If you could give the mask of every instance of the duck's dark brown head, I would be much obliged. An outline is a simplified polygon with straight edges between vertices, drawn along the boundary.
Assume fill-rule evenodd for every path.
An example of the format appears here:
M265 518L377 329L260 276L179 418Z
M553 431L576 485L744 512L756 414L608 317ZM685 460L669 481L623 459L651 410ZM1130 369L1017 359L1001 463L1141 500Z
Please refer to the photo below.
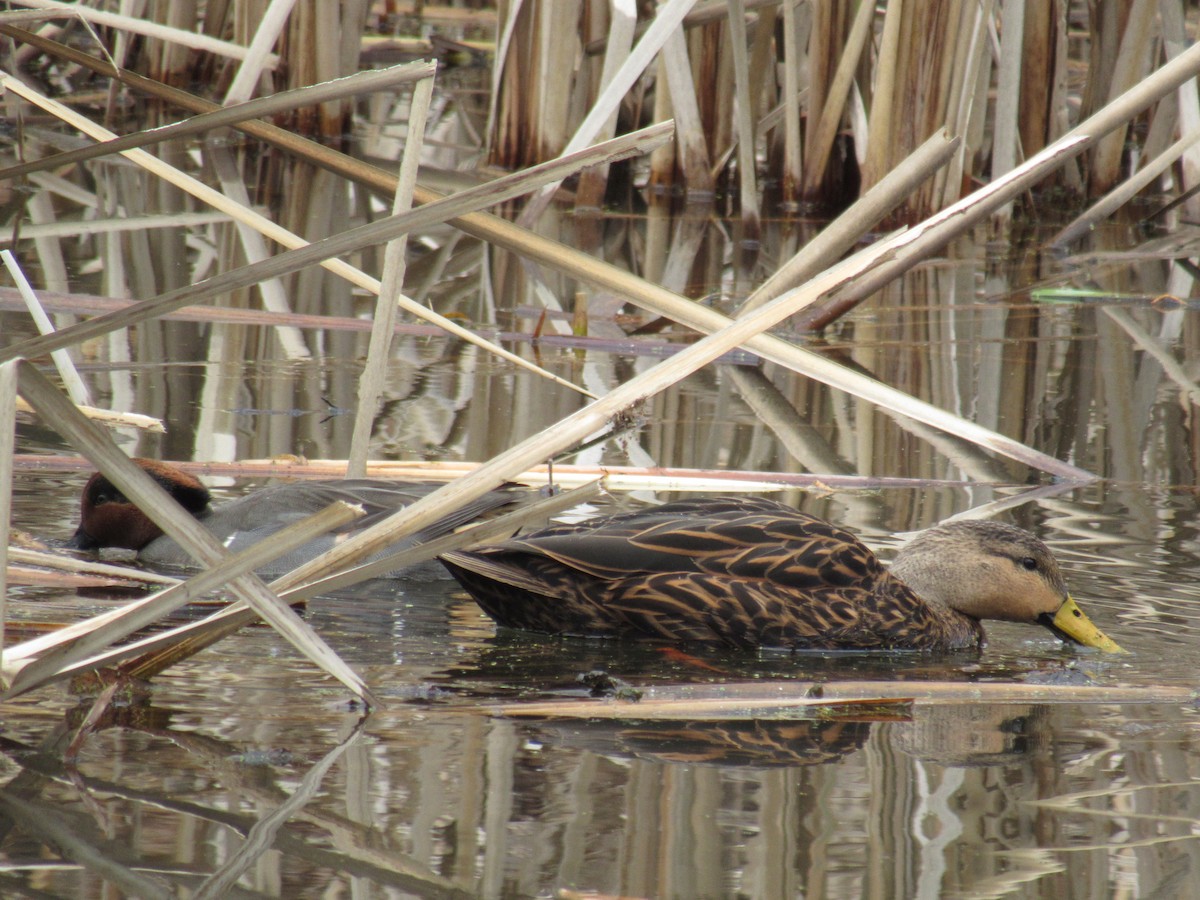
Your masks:
M106 547L114 547L139 551L162 534L162 530L101 473L94 473L87 482L82 495L80 524L67 546L73 549L90 550ZM135 462L189 512L196 516L206 510L210 501L209 490L193 476L165 463L134 457Z

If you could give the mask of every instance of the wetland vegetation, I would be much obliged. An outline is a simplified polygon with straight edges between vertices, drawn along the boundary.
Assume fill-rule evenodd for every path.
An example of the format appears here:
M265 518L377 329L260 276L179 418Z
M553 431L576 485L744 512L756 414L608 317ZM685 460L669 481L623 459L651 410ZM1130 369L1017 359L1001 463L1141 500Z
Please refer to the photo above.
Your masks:
M5 102L0 188L7 280L0 284L0 396L2 521L8 520L0 715L0 893L22 896L844 896L1188 896L1200 873L1195 837L1200 791L1196 706L1200 329L1195 325L1198 23L1185 3L831 4L763 0L344 2L50 3L25 0L0 11ZM142 493L127 456L178 461L227 498L274 480L356 473L446 481L447 489L386 526L395 534L506 480L559 484L577 517L701 494L761 493L848 527L887 559L911 532L960 514L1016 523L1046 540L1087 613L1130 654L1107 657L1001 623L981 654L748 653L550 638L500 630L447 581L385 583L342 573L372 547L358 543L266 587L197 544L207 581L151 586L141 568L67 570L54 543L74 531L84 479L98 466ZM42 335L21 294L24 278L56 331Z

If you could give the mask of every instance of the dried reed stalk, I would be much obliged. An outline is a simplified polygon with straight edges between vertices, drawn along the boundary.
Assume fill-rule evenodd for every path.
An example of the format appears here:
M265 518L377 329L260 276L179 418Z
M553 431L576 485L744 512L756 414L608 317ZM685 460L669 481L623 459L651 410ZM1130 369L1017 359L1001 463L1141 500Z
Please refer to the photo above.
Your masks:
M1195 702L1195 690L1168 686L1125 688L1106 686L1033 685L984 682L824 682L819 684L785 681L779 682L736 684L723 683L717 688L698 686L654 686L646 688L640 701L586 698L493 705L484 708L493 714L507 717L625 719L655 720L751 718L848 703L909 701L916 705L993 704L1090 704L1103 705Z
M1098 223L1111 215L1159 177L1191 148L1200 143L1200 130L1194 130L1185 135L1090 207L1054 236L1050 243L1056 246L1063 246L1082 236Z
M0 251L0 259L9 273L22 297L39 333L44 335L53 333L55 329L11 251L6 249ZM61 349L50 354L56 369L72 402L78 407L91 407L90 393L75 367L74 363L65 349Z
M695 0L669 0L658 9L654 20L593 104L562 151L564 156L582 149L592 143L610 117L615 114L626 93L665 44ZM519 221L526 227L539 216L560 184L556 181L542 188L528 200Z
M1154 0L1134 0L1125 17L1125 23L1109 89L1109 97L1114 99L1136 87L1149 68L1150 58L1148 51L1156 18ZM1128 121L1120 123L1108 134L1097 143L1091 166L1091 187L1093 191L1106 191L1116 184L1120 176Z
M11 521L11 497L13 481L13 455L16 431L16 403L18 380L18 368L16 362L0 363L0 539L0 619L0 654L4 645L7 610L7 577L9 533Z
M1006 174L1017 165L1021 148L1019 129L1024 33L1025 3L1005 3L1002 12L1002 26L997 78L996 106L993 118L992 158L991 175L993 180ZM1012 202L1000 206L996 213L1000 226L1004 226L1011 217Z
M582 465L555 462L552 466L535 465L509 478L511 482L533 486L546 485L552 478L556 485L570 489L602 477L608 490L623 490L755 492L801 488L823 491L828 488L871 491L888 488L977 485L1012 486L1012 482L883 476L862 476L836 471L797 472L644 466ZM275 459L244 459L226 462L176 461L173 465L199 476L246 477L283 477L295 479L324 479L345 477L348 461L332 459L283 460ZM464 461L396 460L368 461L365 477L449 482L478 467L480 463ZM20 470L85 470L92 466L83 456L14 455L14 466ZM734 374L749 374L756 370L737 367L729 369ZM789 406L791 418L795 419L795 408Z
M950 165L935 176L930 209L938 209L961 198L965 175L969 170L968 153L973 157L982 137L982 124L988 108L988 88L991 57L988 38L989 24L992 14L992 0L983 0L978 4L966 6L956 5L958 24L952 66L948 72L947 107L939 118L936 114L930 123L932 131L944 125L954 134L965 138L958 153ZM978 128L971 127L974 120L981 124Z
M232 201L250 209L252 205L245 182L240 173L232 154L226 146L210 147L212 164L224 194ZM245 221L233 220L246 262L254 263L269 258L272 252L262 234ZM263 309L277 315L290 315L292 311L287 292L280 278L262 280L257 286ZM283 324L271 329L286 358L291 360L311 358L311 353L299 328ZM209 346L210 359L219 357L225 333L218 329L210 333Z
M247 101L254 93L262 74L269 69L270 50L276 43L297 0L272 0L258 22L258 26L247 50L246 55L226 93L223 101L226 106ZM317 78L314 82L324 82L329 79Z
M225 223L232 221L228 215L218 212L172 213L116 218L86 219L66 219L44 224L33 224L21 226L20 237L30 239L76 237L83 235L105 235L126 232L145 232L157 229L185 229L212 224ZM95 208L95 198L91 197L88 204ZM35 174L30 180L35 182L39 179ZM55 294L60 297L67 295L60 293Z
M180 579L126 566L82 560L66 556L59 552L47 552L19 547L9 546L8 551L10 561L60 572L100 578L115 579L127 584L139 583L158 586L178 584ZM90 468L91 464L81 457L80 462ZM14 456L14 463L19 464L19 459Z
M782 102L784 121L784 152L782 178L782 196L785 202L794 202L798 200L803 176L803 163L800 130L800 91L799 76L801 57L796 4L784 2L783 6L783 31L784 93Z
M130 32L185 48L202 51L236 60L245 60L249 54L249 48L184 29L161 25L139 16L129 16L106 12L76 3L67 3L56 0L12 0L13 4L47 11L66 17L83 19L91 23ZM280 61L278 55L268 53L263 58L262 65L268 69L275 69Z
M358 398L348 462L348 477L363 477L369 450L370 439L379 401L384 389L398 307L396 299L403 292L407 234L401 234L386 244L380 292L379 290L365 367L359 382ZM424 140L424 133L435 79L431 77L418 82L413 92L406 140L402 156L392 210L394 216L410 211Z
M608 34L605 44L603 65L599 78L599 91L605 90L612 81L631 52L637 20L636 0L613 0L608 11L610 20ZM587 170L580 175L576 196L577 207L599 207L603 199L609 167L596 166ZM596 138L607 139L614 136L617 120L615 109L597 131Z
M739 205L742 219L747 230L746 239L754 240L758 238L760 216L757 183L757 145L754 125L757 96L754 91L755 79L752 75L746 29L744 0L729 0L728 19L736 102L736 123L739 187Z
M891 154L901 145L896 132L898 127L894 120L895 93L900 87L897 75L901 50L902 16L907 3L895 3L887 6L884 16L878 60L875 66L866 158L862 168L862 185L864 189L880 181L891 168L892 159Z
M393 89L403 84L417 82L432 75L436 70L435 64L422 62L357 73L334 81L302 87L227 107L220 107L184 120L123 136L115 136L91 145L29 161L0 170L0 181L14 179L34 172L60 169L72 164L129 150L154 146L160 143L231 126L249 119L265 118L306 105Z
M121 412L86 406L78 407L81 413L91 419L112 428L134 427L153 433L167 433L162 420L141 414ZM16 403L18 412L33 414L37 411L21 398L17 396Z
M1027 4L1020 54L1021 73L1019 99L1020 106L1017 123L1020 134L1018 152L1027 158L1040 151L1059 136L1055 128L1053 103L1055 94L1055 84L1062 70L1060 61L1056 59L1057 38L1066 28L1065 5L1053 0L1040 0L1035 4ZM1089 76L1096 71L1089 67Z
M855 72L871 31L875 5L869 2L861 2L855 16L830 83L819 104L810 98L810 123L819 109L819 116L807 135L806 162L801 189L802 195L807 199L816 199L845 110ZM813 43L832 49L831 41L823 40Z
M1167 58L1172 59L1185 51L1191 40L1186 27L1184 11L1180 5L1160 4L1159 10L1164 50ZM1179 111L1179 131L1185 134L1200 131L1200 90L1195 81L1188 81L1179 88L1177 100ZM1189 190L1200 184L1200 148L1193 146L1183 156L1180 171L1183 189Z
M710 169L708 144L697 98L697 92L687 51L687 45L682 30L675 30L666 38L660 59L660 77L665 76L666 85L670 92L673 117L676 122L676 161L683 179L685 191L690 195L711 195L714 186ZM528 220L522 218L522 224L528 224ZM663 86L660 79L659 91Z

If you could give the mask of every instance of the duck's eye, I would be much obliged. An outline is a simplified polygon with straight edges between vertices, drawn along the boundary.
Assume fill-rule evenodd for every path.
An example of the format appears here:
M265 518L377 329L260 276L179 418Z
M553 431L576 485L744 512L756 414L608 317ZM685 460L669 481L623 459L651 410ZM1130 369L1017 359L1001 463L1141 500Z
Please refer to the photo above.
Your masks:
M128 503L127 498L118 490L113 486L109 485L100 489L94 493L92 499L93 505L98 506L110 503Z
M1036 571L1038 568L1038 563L1036 559L1032 557L1024 557L1019 562L1023 568L1029 571Z

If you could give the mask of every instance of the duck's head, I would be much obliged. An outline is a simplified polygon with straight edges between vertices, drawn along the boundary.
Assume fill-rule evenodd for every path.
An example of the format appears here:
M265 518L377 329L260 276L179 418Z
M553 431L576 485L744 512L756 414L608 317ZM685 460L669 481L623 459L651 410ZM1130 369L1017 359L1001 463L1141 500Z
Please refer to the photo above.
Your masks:
M67 546L73 549L92 550L104 547L114 547L139 551L164 532L101 473L95 473L89 479L82 494L80 524ZM211 497L207 488L191 475L165 463L134 457L135 462L186 509L196 516L207 508Z
M1112 652L1125 652L1091 623L1068 593L1060 568L1046 544L1027 532L1003 523L964 520L936 526L921 533L901 550L890 570L925 600L947 606L974 619L994 619L1043 625L1063 640Z

